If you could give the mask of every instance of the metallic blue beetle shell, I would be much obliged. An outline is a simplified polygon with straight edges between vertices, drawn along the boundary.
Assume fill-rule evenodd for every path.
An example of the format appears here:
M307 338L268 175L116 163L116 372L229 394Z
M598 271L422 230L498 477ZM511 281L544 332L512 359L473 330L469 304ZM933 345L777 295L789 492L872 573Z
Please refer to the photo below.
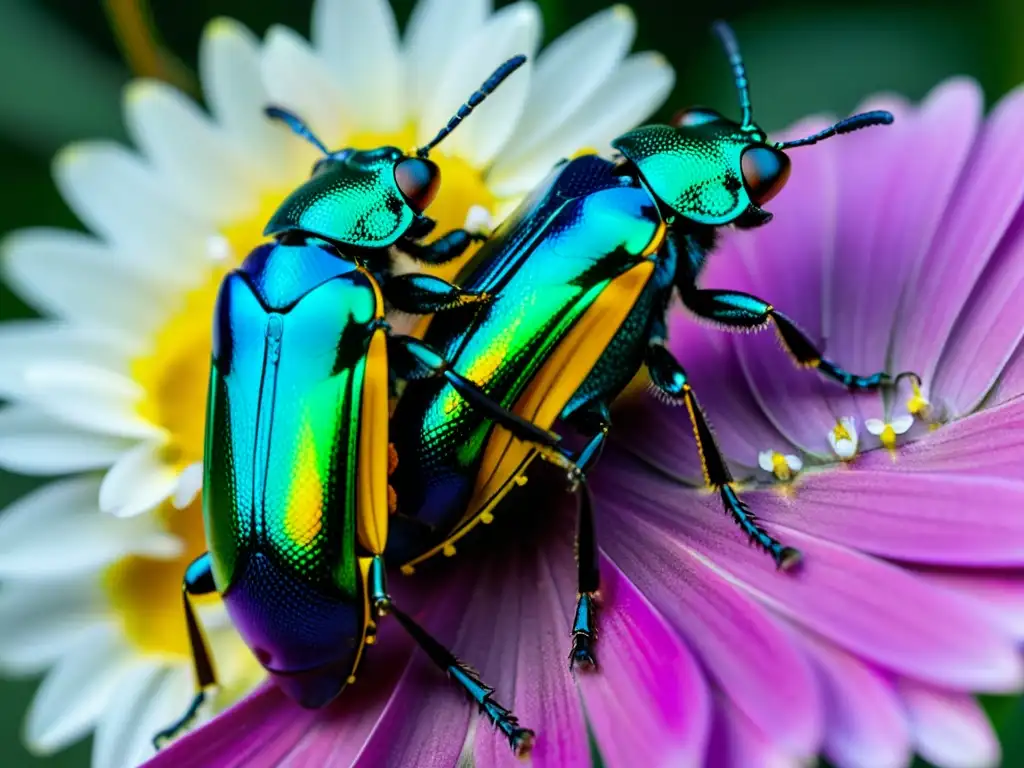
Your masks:
M395 166L405 155L393 146L366 151L344 150L333 154L318 163L311 178L291 193L271 218L264 231L268 237L294 231L306 232L337 244L366 248L383 248L392 245L406 232L416 215L401 193L394 175Z
M636 166L645 183L655 196L679 215L700 224L721 225L730 223L745 213L752 212L766 216L751 200L743 181L741 158L745 149L764 145L753 132L743 130L737 123L722 119L679 128L668 125L648 125L630 131L614 140L611 145Z

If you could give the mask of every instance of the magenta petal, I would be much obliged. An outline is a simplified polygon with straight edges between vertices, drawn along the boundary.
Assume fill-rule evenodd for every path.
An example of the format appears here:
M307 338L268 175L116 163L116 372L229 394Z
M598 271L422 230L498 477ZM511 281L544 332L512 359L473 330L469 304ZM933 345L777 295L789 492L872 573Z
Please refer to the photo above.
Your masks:
M1024 482L949 473L901 472L892 469L841 469L805 474L787 496L769 492L750 493L747 501L766 520L863 551L893 559L934 564L1000 566L1024 565Z
M797 649L782 628L752 599L719 576L711 566L659 530L628 513L634 499L619 492L611 494L597 490L600 508L608 511L598 523L603 549L628 578L644 593L698 657L713 683L764 733L788 753L808 756L816 752L820 743L821 721L820 701L811 670L803 654Z
M989 721L975 699L970 695L946 691L928 686L913 680L902 680L899 685L917 750L921 755L939 768L984 768L997 766L1000 761L1000 746Z
M1024 464L1024 399L1016 399L957 420L901 448L895 466L881 451L863 458L862 466L873 468L886 467L906 472L917 471L1001 478L1012 480L1022 480L1021 468Z
M993 623L1002 628L1007 635L1024 642L1024 573L1017 569L994 572L978 572L955 570L931 571L918 572L919 577L961 594L977 603L980 608L987 611Z
M949 207L926 259L912 277L913 290L907 292L894 349L895 359L900 367L918 371L930 384L942 350L955 323L963 311L968 297L1018 208L1024 191L1024 157L1017 150L1020 132L1024 126L1024 90L1004 99L984 126L964 172L956 186L956 204Z
M878 673L853 656L810 634L798 633L815 665L823 689L826 714L824 752L838 768L900 768L908 763L912 753L909 733L900 699L889 683Z
M815 341L822 338L824 267L834 243L836 168L834 146L823 144L803 153L793 152L793 175L782 193L769 205L776 218L761 231L739 232L734 237L738 262L732 271L710 272L701 281L702 286L746 291L763 298L796 321ZM827 433L836 420L825 399L830 386L814 373L798 368L781 349L775 332L767 327L762 333L738 335L734 341L748 384L769 420L792 442L807 452L830 455ZM794 132L805 133L823 125L820 121L802 123ZM732 254L726 251L712 255L712 261L725 262Z
M804 561L799 573L778 573L765 553L750 548L731 521L722 513L716 498L691 492L659 477L645 476L626 461L605 462L599 498L629 522L621 525L616 541L629 537L633 543L643 542L640 556L650 572L658 573L656 554L660 551L683 552L710 562L733 583L777 611L853 653L882 666L938 684L956 688L997 691L1013 690L1024 681L1024 670L1013 643L974 603L933 585L892 564L780 525L767 526L782 539L803 551ZM671 612L631 568L615 555L616 562L671 620ZM635 518L654 521L660 530L650 534ZM753 512L760 510L760 494L747 494ZM687 591L680 586L667 599L681 604L679 593ZM742 643L748 653L750 642ZM668 583L680 583L677 576Z
M713 722L705 768L749 768L754 765L760 768L795 768L802 762L785 753L779 746L766 737L740 712L735 709L728 701L720 699L715 704Z
M511 562L504 558L485 572L486 589L478 590L465 610L475 621L459 641L460 654L468 658L470 648L484 680L498 688L494 698L514 711L523 726L535 730L537 738L530 756L532 767L590 766L588 735L581 703L568 663L570 631L576 593L575 568L570 534L546 534L543 548L538 550L536 540L530 540ZM522 767L507 745L481 722L477 728L474 744L475 765L481 768L492 766Z
M153 768L272 768L278 765L290 752L316 717L315 713L301 709L289 700L275 685L268 683L239 703L199 729L172 744L145 764Z
M676 767L701 766L705 752L710 724L710 700L704 676L684 643L614 564L605 558L602 562L598 657L600 667L593 673L579 673L577 678L587 714L605 765L611 768L631 768L638 765Z

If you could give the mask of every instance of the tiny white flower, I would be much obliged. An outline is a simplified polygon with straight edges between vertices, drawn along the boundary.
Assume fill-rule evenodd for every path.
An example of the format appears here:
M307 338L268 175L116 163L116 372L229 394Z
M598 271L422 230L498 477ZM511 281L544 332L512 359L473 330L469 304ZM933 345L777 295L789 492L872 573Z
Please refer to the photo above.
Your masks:
M841 417L828 435L829 442L833 450L840 459L844 461L852 460L856 456L858 445L858 437L856 421L853 417Z
M758 463L761 469L772 474L779 480L784 482L792 479L803 467L803 462L798 456L791 454L784 454L771 450L764 450L758 454Z
M914 422L914 417L908 413L895 418L890 423L874 418L866 420L865 425L866 430L871 434L879 437L883 446L890 450L895 450L897 436L904 434L910 429Z

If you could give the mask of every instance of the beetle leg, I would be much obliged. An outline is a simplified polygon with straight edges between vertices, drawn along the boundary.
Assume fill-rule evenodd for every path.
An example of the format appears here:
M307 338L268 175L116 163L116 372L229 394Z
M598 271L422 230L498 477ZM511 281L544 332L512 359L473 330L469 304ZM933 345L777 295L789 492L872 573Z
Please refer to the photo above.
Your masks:
M381 283L382 292L389 302L399 311L414 314L428 314L487 301L491 298L486 294L463 290L441 278L426 274L408 273L400 275L389 275Z
M724 507L747 536L773 557L779 570L789 570L800 562L801 556L799 550L783 545L760 526L756 517L737 494L733 484L733 480L685 371L669 350L659 343L651 343L648 348L646 362L653 384L672 401L686 406L694 432L706 484L719 493Z
M894 378L889 374L881 371L868 375L857 375L849 372L834 362L824 357L807 335L788 317L760 298L746 293L720 290L704 290L693 288L681 292L683 301L687 308L698 316L731 329L756 330L773 324L786 350L799 366L817 369L823 375L853 390L873 390L885 385L894 383Z
M476 672L460 661L443 645L411 618L391 604L390 611L408 633L435 664L477 704L480 710L507 739L514 753L521 757L527 755L533 744L535 733L520 726L515 715L492 698L494 689L486 685Z
M217 684L216 674L213 666L212 657L200 626L191 600L193 596L212 594L216 592L212 569L211 555L207 552L197 558L187 568L183 582L182 595L184 612L195 673L197 691L189 707L179 720L153 737L154 747L159 750L163 745L183 732L194 720L200 707L205 700L207 689Z
M453 370L442 355L423 342L411 336L391 335L389 339L388 353L391 366L399 377L412 380L439 377L444 377L461 396L474 406L479 408L493 421L509 431L516 438L535 444L544 459L564 469L571 478L578 476L578 470L571 459L559 446L561 438L506 409L492 399L474 382Z
M585 479L578 486L578 515L576 545L576 552L578 568L578 595L572 630L573 641L569 657L570 667L579 666L584 669L590 669L596 666L594 655L594 643L597 638L595 597L600 585L598 545L596 537L591 493Z
M436 265L441 265L454 260L463 255L474 241L481 242L487 239L486 235L470 232L464 229L455 229L442 236L430 244L417 243L410 240L403 241L399 248L407 253L416 260L425 264Z

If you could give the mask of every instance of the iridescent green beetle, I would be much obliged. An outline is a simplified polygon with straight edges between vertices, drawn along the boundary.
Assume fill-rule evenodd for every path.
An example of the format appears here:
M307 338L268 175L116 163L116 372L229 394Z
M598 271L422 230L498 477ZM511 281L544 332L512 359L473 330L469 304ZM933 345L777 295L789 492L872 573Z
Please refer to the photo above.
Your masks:
M585 475L598 459L610 429L609 404L646 363L652 383L665 398L686 406L694 428L706 481L744 533L771 555L780 569L797 565L801 554L770 536L741 500L682 366L665 346L667 308L676 293L691 313L729 329L751 330L773 325L796 362L857 391L894 382L886 373L856 376L827 359L789 318L762 299L743 293L699 288L696 282L721 226L753 227L765 224L772 216L761 208L785 184L790 166L784 151L867 126L892 122L888 112L858 114L806 139L771 144L752 118L745 73L732 32L722 23L715 27L730 57L744 116L739 124L703 107L685 111L670 125L641 126L611 142L621 156L614 162L589 154L562 163L492 236L456 280L461 288L489 293L491 302L433 318L423 338L495 400L542 428L560 419L587 438L586 446L571 458L580 473L571 479L580 489L578 538L579 591L572 631L571 663L594 665L595 594L599 584L596 541ZM392 437L401 460L393 481L402 513L393 521L387 556L407 573L432 556L455 553L455 543L479 524L492 520L497 506L523 479L538 451L510 436L479 409L455 402L456 393L445 382L419 382L406 389L392 419Z
M387 589L383 556L390 514L388 478L391 462L388 429L390 376L406 379L444 378L466 400L523 439L554 448L558 438L498 406L427 345L411 337L392 335L384 317L384 299L378 274L388 275L375 258L424 217L419 212L435 189L437 176L423 156L526 59L517 56L498 69L415 159L393 148L326 153L311 181L286 200L267 228L278 240L256 248L221 284L215 314L204 455L203 512L209 551L190 565L184 580L183 603L199 690L184 717L156 737L158 746L188 725L217 677L191 601L194 595L219 593L236 628L275 682L303 707L324 707L352 680L367 645L373 642L377 619L391 611L422 649L479 707L518 752L528 748L533 735L491 697L492 690L392 602ZM413 276L388 279L384 286L405 286L388 298L411 312L443 309L449 298L468 295L452 287L431 292L438 284Z

